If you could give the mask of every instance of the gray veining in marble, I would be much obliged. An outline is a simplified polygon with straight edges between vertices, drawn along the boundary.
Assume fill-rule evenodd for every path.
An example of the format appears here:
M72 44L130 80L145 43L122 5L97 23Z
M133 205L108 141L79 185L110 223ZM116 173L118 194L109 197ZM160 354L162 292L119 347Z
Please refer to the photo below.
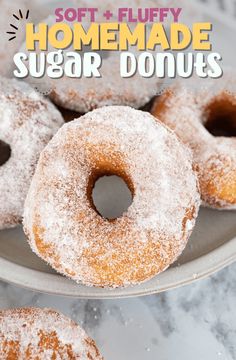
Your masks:
M209 278L181 288L164 293L140 298L116 300L80 300L35 293L4 283L0 283L0 308L7 308L27 306L52 307L69 316L82 325L86 330L96 341L106 360L184 360L236 360L236 263Z

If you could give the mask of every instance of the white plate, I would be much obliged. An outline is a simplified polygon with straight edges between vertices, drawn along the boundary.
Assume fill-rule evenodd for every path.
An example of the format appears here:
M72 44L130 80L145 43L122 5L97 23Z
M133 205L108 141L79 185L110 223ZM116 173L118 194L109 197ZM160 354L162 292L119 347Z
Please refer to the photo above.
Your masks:
M211 274L236 260L236 225L235 218L236 212L217 211L206 209L201 209L196 227L184 252L177 262L163 273L149 281L138 286L121 289L109 290L80 286L73 282L57 274L34 254L31 251L20 228L3 231L0 231L0 279L34 290L48 293L89 298L103 298L126 297L151 294L180 286ZM211 16L207 15L202 16L198 21L213 21L214 25L214 31L211 37L213 44L213 50L221 53L224 59L224 65L228 65L235 66L235 48L230 44L234 44L234 33L227 23L221 23L223 18L218 17L218 20L214 20L214 14L212 11ZM208 8L200 6L198 8L204 11Z
M163 291L189 283L197 279L205 277L231 263L236 259L236 225L235 218L236 212L224 212L207 209L201 209L197 224L186 248L182 255L174 265L158 276L138 286L111 290L82 286L57 274L41 260L37 256L32 253L21 228L0 231L0 278L6 281L37 291L61 295L89 298L102 298L125 297L145 295Z

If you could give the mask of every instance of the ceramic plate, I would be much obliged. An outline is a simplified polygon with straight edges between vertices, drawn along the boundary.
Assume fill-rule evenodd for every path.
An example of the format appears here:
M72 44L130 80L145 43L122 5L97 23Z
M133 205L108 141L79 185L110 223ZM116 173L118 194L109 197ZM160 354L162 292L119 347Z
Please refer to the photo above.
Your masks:
M160 292L186 284L209 275L231 263L236 259L236 212L230 212L216 211L208 209L201 209L196 226L186 248L178 261L163 273L140 285L121 289L104 289L82 286L56 273L43 261L33 254L27 242L21 227L0 232L0 278L8 282L38 291L54 294L88 298L102 298L127 297L145 295Z

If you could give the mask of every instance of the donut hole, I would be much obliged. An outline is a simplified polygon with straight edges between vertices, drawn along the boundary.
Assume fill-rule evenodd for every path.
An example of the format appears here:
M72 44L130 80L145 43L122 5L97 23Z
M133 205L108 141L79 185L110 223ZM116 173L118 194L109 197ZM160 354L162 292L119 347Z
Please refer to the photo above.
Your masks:
M127 210L132 203L132 192L124 178L116 175L109 174L100 176L95 180L92 190L91 198L93 206L99 215L109 220L113 220L118 218L122 216Z
M208 106L206 110L207 114L207 119L205 124L205 128L214 136L235 137L236 135L236 105L232 98L228 96L224 96L215 100Z
M10 145L5 142L1 140L0 141L0 166L4 165L9 159L11 155L11 149Z

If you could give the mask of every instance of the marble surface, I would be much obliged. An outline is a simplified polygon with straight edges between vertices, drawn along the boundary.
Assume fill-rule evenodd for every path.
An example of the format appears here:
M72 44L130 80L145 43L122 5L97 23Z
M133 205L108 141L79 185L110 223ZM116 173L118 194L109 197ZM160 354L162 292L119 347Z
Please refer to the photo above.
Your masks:
M80 300L41 294L22 289L5 283L0 282L0 308L9 308L25 306L51 307L60 311L69 316L82 325L91 337L95 339L106 360L204 360L236 360L236 263L207 279L199 281L191 285L160 294L139 298L116 300Z

